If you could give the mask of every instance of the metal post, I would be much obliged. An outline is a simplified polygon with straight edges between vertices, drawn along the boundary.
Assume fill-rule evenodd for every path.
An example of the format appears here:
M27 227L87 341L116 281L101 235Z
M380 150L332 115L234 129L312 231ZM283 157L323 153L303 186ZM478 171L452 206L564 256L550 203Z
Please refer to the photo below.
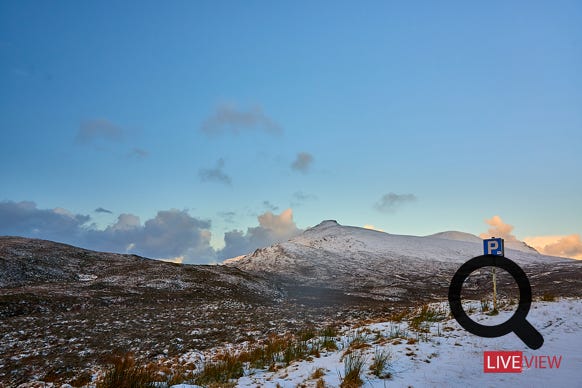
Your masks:
M496 267L493 267L493 312L497 312L497 296L496 277Z

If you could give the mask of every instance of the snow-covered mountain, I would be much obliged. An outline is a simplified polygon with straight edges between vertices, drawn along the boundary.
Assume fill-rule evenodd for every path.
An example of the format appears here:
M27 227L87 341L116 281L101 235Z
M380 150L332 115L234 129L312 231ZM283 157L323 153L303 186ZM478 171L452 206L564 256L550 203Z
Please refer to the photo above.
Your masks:
M471 258L483 254L482 240L476 236L461 232L446 232L424 237L388 234L383 232L350 226L343 226L332 220L327 220L307 230L302 234L288 241L257 250L251 254L227 260L224 264L248 271L278 278L283 282L312 287L328 288L346 291L350 295L372 297L376 299L397 301L403 298L409 299L420 293L440 300L445 294L451 278L460 265ZM543 269L549 275L571 265L574 260L543 255L520 244L512 244L506 247L506 256L526 268L534 275Z
M463 241L476 243L481 244L483 240L479 237L472 234L463 232L455 231L446 231L427 236L428 237L440 238L448 240ZM506 248L531 253L539 253L536 249L528 245L524 242L517 240L505 240L505 244Z

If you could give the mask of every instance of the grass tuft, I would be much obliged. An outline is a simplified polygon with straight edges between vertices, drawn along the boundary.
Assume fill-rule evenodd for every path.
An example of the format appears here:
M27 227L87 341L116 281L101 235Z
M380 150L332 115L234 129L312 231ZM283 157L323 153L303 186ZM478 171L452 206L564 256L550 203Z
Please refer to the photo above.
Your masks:
M130 388L151 387L155 386L153 382L156 377L154 371L145 367L136 366L135 359L132 353L127 353L123 355L115 355L110 358L109 362L110 366L107 370L101 381L96 384L96 388Z
M385 378L390 377L390 373L384 374L384 371L389 364L391 357L390 352L384 349L376 348L375 351L373 360L370 365L370 369L374 375L381 378Z
M342 381L340 385L341 388L350 388L361 387L363 383L361 376L362 371L365 363L365 359L364 355L360 352L350 352L344 359L344 375Z
M217 361L206 363L203 370L195 377L196 384L207 386L214 384L227 384L243 376L243 365L239 357L229 352L228 352L221 355Z

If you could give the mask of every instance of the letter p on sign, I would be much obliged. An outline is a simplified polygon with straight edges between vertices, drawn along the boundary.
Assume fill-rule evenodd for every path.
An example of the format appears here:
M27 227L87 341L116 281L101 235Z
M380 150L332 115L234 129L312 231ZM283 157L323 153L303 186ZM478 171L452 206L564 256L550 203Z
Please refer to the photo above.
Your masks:
M491 255L504 256L504 240L501 238L493 238L491 239L487 239L483 241L484 243L484 254L488 255L489 254Z

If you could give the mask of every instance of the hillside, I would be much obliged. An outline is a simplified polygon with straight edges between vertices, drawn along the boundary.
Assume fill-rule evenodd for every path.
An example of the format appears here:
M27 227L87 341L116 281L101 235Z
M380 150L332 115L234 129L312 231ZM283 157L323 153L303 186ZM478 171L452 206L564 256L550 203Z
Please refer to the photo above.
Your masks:
M54 242L14 237L0 237L0 355L0 386L15 386L23 382L47 376L52 379L86 375L94 365L100 364L104 358L116 352L134 352L141 358L148 359L161 355L173 355L194 347L202 348L228 341L240 340L248 332L276 327L275 319L284 315L271 308L284 296L273 283L261 277L223 266L188 266L147 259L142 257L90 251Z
M225 261L226 266L236 267L245 271L277 279L287 285L290 293L309 293L310 288L339 290L346 296L357 296L384 301L401 302L439 300L445 299L450 280L460 265L471 258L482 254L482 240L475 236L460 232L450 232L424 237L397 235L361 228L341 225L329 220L307 230L303 234L288 241L258 250L248 255ZM517 244L520 249L506 248L506 256L522 266L539 293L549 289L565 294L574 292L574 284L579 280L582 263L574 260L543 255ZM502 282L513 283L512 278L502 276Z

